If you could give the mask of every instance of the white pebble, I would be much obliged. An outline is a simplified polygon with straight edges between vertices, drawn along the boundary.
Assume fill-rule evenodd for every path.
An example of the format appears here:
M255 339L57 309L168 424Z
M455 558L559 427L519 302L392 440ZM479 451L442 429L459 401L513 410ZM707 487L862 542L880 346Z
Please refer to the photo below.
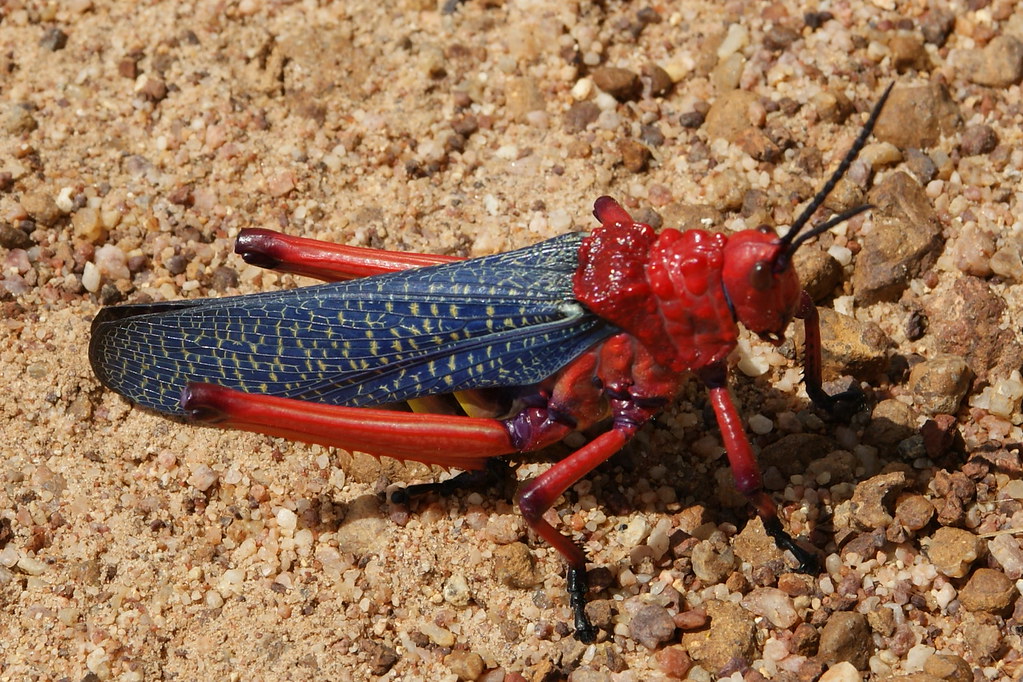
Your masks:
M956 597L957 593L954 587L946 581L941 587L932 591L932 593L935 598L936 604L943 610L947 608L948 604L952 602Z
M519 152L517 145L511 144L501 145L496 151L495 154L498 158L506 160L514 160L518 158Z
M844 267L850 265L852 258L852 251L846 247L835 244L828 249L828 254Z
M219 474L208 466L203 463L195 468L187 480L187 483L200 491L206 491L219 480Z
M221 594L215 590L209 590L205 596L205 603L208 608L215 609L221 608L224 604L224 600Z
M55 200L58 209L65 213L69 213L74 209L73 195L73 189L70 187L62 187Z
M646 538L650 532L650 526L644 517L637 517L629 522L619 536L619 542L625 547L629 548L639 546Z
M607 93L601 92L595 97L595 102L602 111L614 111L617 107L617 102L613 96Z
M21 556L18 560L16 566L20 571L26 574L35 576L40 575L46 571L46 564L32 557L26 556Z
M743 49L748 44L749 36L748 32L744 25L737 23L733 23L728 27L728 31L725 37L717 49L717 55L720 61Z
M760 414L755 414L750 417L748 421L749 427L752 432L758 435L764 435L771 432L773 429L773 422L768 418Z
M922 670L926 662L935 652L935 648L922 644L917 644L910 649L905 658L905 667L908 672L917 672Z
M862 682L862 678L860 674L852 664L846 661L842 661L833 665L822 675L818 678L819 682Z
M92 262L90 261L85 264L82 276L82 286L91 293L95 293L99 291L101 282L101 274L99 268Z
M594 89L593 81L589 78L580 78L574 85L571 90L571 94L574 99L578 101L584 100L590 97Z
M297 515L289 509L281 507L277 512L276 517L277 523L281 530L288 534L293 533L297 525Z
M753 590L740 601L743 607L754 613L765 617L775 626L782 629L787 629L796 623L798 616L793 605L792 600L786 593L776 588L760 587Z

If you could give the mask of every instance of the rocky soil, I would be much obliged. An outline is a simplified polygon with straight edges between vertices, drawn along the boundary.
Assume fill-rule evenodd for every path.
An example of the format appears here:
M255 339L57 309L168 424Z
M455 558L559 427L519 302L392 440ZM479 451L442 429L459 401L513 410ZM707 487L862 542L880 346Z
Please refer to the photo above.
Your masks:
M1023 676L1021 396L1023 293L1023 12L1011 0L917 3L890 0L654 3L509 0L145 2L9 0L0 14L0 679L152 679L707 680L1007 680ZM802 324L779 349L745 335L735 358L734 390L786 526L821 554L820 575L795 574L735 491L704 390L695 384L628 448L571 489L548 517L581 542L594 562L590 614L602 631L595 646L574 641L560 557L527 531L511 500L514 487L426 498L405 509L382 501L386 489L445 475L417 465L175 422L135 409L99 385L88 365L89 322L103 305L235 294L308 284L246 265L231 250L239 229L257 226L354 245L465 256L485 255L594 225L592 201L607 193L652 226L722 230L788 225L835 168L887 84L896 85L871 140L816 218L867 202L876 207L802 247L795 266L821 309L828 390L859 386L868 398L862 412L834 419L811 406L801 385ZM543 459L516 463L519 480L545 470Z

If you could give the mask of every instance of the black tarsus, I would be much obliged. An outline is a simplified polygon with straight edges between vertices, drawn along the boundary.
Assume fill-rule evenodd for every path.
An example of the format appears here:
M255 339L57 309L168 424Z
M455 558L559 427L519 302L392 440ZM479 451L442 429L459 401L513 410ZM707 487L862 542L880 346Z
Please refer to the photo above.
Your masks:
M769 536L773 538L777 547L781 549L790 551L798 561L798 565L795 570L805 574L816 574L820 572L820 564L818 559L815 555L796 543L792 537L783 529L780 520L776 517L763 519L765 530Z
M582 643L589 644L596 640L596 629L591 623L585 612L586 598L588 587L586 568L569 566L566 575L566 584L574 616L575 638Z
M445 497L462 490L477 490L486 489L495 485L508 478L511 470L506 461L496 458L487 459L486 467L482 469L462 472L451 478L441 481L409 485L392 491L388 498L391 503L395 504L406 505L413 499L428 494L435 493Z
M817 193L809 204L796 219L787 233L781 239L779 243L787 247L779 253L774 265L775 272L779 272L787 268L793 254L798 246L808 239L843 221L869 209L870 205L856 207L825 223L827 228L818 227L798 239L797 236L845 174L869 138L886 101L894 85L894 81L886 89L871 111L859 134L839 165L822 188Z

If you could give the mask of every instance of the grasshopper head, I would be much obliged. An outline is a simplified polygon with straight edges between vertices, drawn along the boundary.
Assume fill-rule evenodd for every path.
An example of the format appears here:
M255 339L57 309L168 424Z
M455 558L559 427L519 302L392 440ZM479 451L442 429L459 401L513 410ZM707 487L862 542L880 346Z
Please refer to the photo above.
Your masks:
M730 236L724 250L723 284L735 318L747 328L765 340L778 345L784 340L784 331L795 315L799 303L801 287L797 276L788 258L782 258L787 248L776 235L764 230L745 230Z

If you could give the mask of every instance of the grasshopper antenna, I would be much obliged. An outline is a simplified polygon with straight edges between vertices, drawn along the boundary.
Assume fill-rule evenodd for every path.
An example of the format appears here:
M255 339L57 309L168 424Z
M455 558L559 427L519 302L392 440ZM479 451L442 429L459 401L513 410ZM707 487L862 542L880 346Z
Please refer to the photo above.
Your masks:
M886 89L872 110L855 141L838 166L810 203L795 220L787 233L778 242L784 247L778 254L773 266L774 272L781 272L787 268L795 251L802 243L828 230L832 227L873 207L869 204L855 207L840 214L800 236L799 232L803 229L813 215L823 203L856 158L872 132L877 120L894 85L894 81Z

